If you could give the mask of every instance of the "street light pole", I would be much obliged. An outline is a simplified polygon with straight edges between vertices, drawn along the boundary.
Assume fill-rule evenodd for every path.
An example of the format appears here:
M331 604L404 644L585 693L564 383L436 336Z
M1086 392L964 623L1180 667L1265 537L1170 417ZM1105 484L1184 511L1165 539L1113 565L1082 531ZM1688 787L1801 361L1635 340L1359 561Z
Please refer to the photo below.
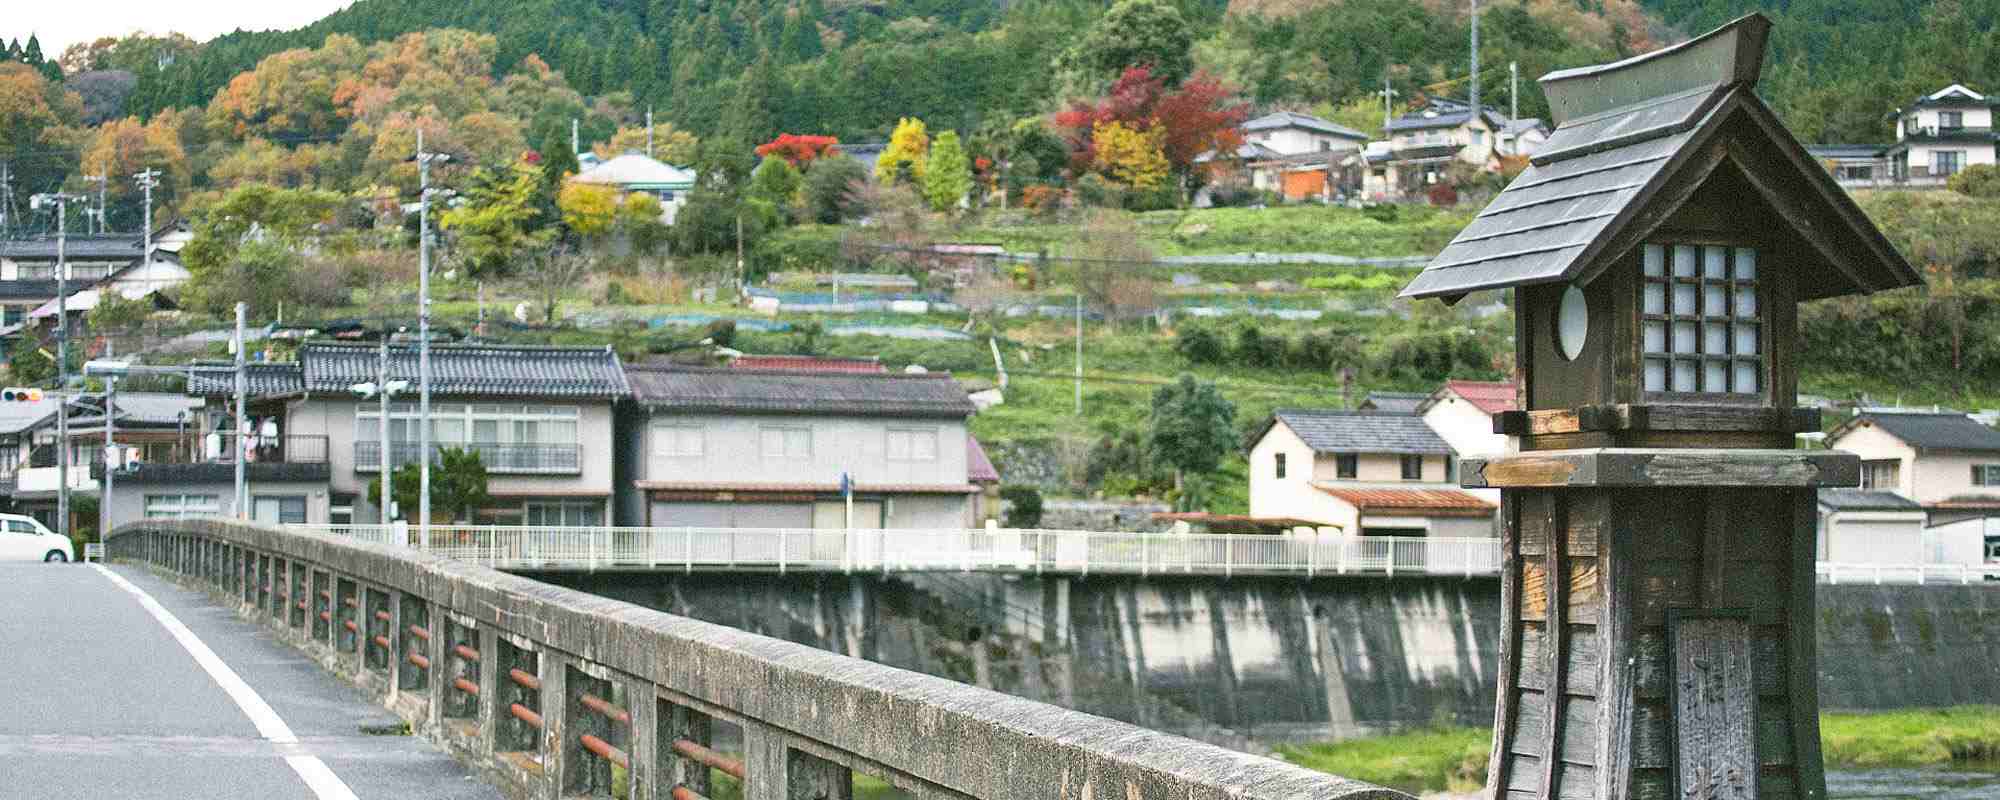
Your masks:
M389 379L389 348L388 335L385 329L381 345L379 360L377 389L380 394L380 417L378 427L380 454L378 461L380 472L381 495L378 510L381 524L385 527L391 523L390 507L393 501L389 427L391 409L387 387Z
M420 129L417 133L417 154L420 182L420 238L419 391L419 407L418 414L419 436L418 457L420 461L419 544L427 550L429 545L431 520L431 433L430 406L431 400L430 325L431 303L429 293L431 231L428 225L428 207L431 191L429 184L429 166L434 161L444 162L450 157L446 154L425 152L423 145L423 133Z

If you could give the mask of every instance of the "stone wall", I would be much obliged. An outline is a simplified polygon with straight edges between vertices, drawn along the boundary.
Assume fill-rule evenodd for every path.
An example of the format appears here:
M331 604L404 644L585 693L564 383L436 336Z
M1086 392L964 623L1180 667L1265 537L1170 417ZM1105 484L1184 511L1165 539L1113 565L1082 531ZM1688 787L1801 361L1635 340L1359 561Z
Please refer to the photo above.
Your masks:
M1992 585L1821 585L1818 594L1819 693L1822 709L1878 709L2000 703L2000 586Z

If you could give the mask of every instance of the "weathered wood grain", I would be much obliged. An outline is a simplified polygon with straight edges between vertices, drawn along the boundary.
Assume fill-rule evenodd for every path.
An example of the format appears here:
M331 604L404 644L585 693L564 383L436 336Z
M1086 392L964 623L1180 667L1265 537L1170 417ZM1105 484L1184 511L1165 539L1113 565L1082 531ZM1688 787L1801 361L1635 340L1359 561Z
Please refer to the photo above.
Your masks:
M1739 616L1676 616L1669 630L1673 675L1674 774L1678 793L1688 797L1718 800L1756 800L1758 767L1755 757L1755 702L1749 652L1751 635L1750 623Z
M1546 740L1547 722L1547 696L1540 692L1524 690L1516 693L1517 711L1514 741L1510 749L1512 753L1538 757L1547 754L1543 747Z
M1539 621L1548 619L1549 591L1546 563L1524 561L1521 565L1521 573L1520 606L1522 619Z
M1561 744L1561 757L1565 763L1562 783L1569 784L1571 767L1579 765L1595 766L1598 761L1596 727L1598 716L1598 706L1596 700L1572 696L1566 701L1563 713Z
M1516 692L1506 689L1517 683L1518 663L1522 653L1520 638L1526 624L1509 621L1501 638L1498 665L1498 685L1502 689L1496 692L1495 731L1490 749L1485 796L1494 798L1503 792L1505 779L1511 769L1512 759L1508 754L1516 731L1514 713ZM1519 492L1504 492L1501 500L1502 610L1511 610L1517 607L1522 559L1519 550Z
M1599 656L1602 640L1595 625L1571 625L1570 646L1566 654L1566 663L1563 670L1566 682L1563 690L1574 696L1596 697L1600 676Z
M1567 613L1572 618L1594 619L1601 601L1601 590L1598 565L1593 560L1586 562L1573 562L1567 565L1568 577L1564 593L1567 601Z
M1635 704L1632 719L1632 763L1635 770L1646 769L1668 769L1672 763L1671 727L1664 702L1641 702Z
M1544 493L1551 497L1549 524L1553 536L1546 559L1546 588L1548 664L1558 667L1565 664L1570 630L1567 624L1568 583L1566 575L1569 562L1564 553L1570 507L1571 493ZM1564 690L1566 674L1559 669L1551 678L1546 698L1548 722L1543 750L1548 756L1544 758L1542 786L1552 788L1560 787L1564 735L1566 731L1568 698Z
M1766 700L1759 702L1756 719L1756 750L1760 765L1767 767L1781 767L1791 765L1794 761L1791 720L1784 700Z
M1562 766L1560 781L1556 797L1560 800L1597 800L1596 785L1598 779L1595 767L1591 766L1565 762Z
M1671 794L1666 768L1635 770L1631 783L1631 800L1668 800Z
M1772 449L1684 449L1632 447L1536 451L1479 459L1466 459L1462 485L1468 488L1617 487L1631 488L1662 487L1832 488L1856 486L1859 481L1859 457L1839 451L1811 451Z
M1810 798L1824 798L1826 794L1820 738L1816 664L1816 589L1814 577L1817 523L1817 491L1793 491L1790 503L1792 514L1788 556L1791 567L1790 580L1789 624L1785 627L1784 656L1789 667L1786 692L1793 729L1797 793Z
M1699 604L1697 562L1682 560L1653 560L1640 565L1633 606L1634 623L1643 626L1664 626L1668 609L1676 607L1690 607Z
M1515 682L1522 688L1546 691L1551 687L1550 677L1553 671L1547 660L1548 649L1545 639L1546 633L1542 623L1524 621L1521 625L1519 668Z

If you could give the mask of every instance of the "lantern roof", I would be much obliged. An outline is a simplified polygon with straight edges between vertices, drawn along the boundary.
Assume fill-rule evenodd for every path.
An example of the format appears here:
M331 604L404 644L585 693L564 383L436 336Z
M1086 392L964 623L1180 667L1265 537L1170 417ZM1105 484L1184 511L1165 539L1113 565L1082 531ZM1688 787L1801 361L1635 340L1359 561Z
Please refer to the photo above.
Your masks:
M1753 13L1685 43L1615 63L1553 72L1540 79L1558 126L1524 171L1403 290L1403 297L1442 297L1450 303L1473 291L1560 282L1588 283L1618 256L1638 244L1718 170L1734 170L1814 248L1827 273L1800 279L1801 299L1871 292L1921 283L1921 277L1755 94L1771 22Z

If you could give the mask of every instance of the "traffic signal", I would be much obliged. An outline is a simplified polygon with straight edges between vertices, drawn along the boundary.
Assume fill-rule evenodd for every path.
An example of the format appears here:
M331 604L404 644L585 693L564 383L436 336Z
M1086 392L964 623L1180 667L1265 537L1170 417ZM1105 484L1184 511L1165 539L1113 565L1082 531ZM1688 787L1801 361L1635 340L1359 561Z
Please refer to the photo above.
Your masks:
M37 388L10 387L0 390L0 402L36 402L44 399L44 390Z

